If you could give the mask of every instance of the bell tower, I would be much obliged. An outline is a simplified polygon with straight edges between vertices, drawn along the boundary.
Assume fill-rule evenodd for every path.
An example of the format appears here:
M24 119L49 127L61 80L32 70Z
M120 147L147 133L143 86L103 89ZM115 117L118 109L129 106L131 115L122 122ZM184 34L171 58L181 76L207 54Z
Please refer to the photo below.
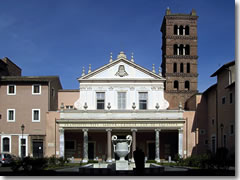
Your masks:
M197 87L198 78L197 63L198 56L197 53L197 21L198 17L195 10L192 10L190 14L181 14L177 13L175 14L171 13L170 9L168 8L164 17L161 28L162 36L162 75L166 78L165 87L165 99L170 103L169 109L178 109L180 103L184 109L186 100L198 92Z

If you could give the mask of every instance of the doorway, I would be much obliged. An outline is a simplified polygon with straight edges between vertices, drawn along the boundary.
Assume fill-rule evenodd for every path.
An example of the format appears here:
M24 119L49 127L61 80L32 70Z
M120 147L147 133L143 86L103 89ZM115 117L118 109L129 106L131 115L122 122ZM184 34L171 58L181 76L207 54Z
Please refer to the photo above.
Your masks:
M38 158L42 158L43 156L43 141L39 140L41 141L37 140L39 141L33 141L33 157Z
M88 145L88 158L89 160L93 160L94 158L94 154L95 150L94 152L95 147L95 143L93 142L89 142Z
M154 160L155 158L155 143L153 142L149 142L148 145L148 160Z

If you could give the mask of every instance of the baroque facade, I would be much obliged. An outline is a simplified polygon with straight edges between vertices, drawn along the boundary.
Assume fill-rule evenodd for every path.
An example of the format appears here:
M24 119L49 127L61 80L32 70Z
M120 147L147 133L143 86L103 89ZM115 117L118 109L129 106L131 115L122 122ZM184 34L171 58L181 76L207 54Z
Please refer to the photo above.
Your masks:
M204 153L209 149L215 152L216 148L224 146L230 148L233 154L235 148L234 144L235 138L234 134L235 118L231 115L229 121L227 114L232 114L231 110L235 107L234 99L235 75L234 66L227 64L212 75L218 77L218 83L203 93L198 93L197 86L197 79L198 75L197 68L197 16L194 10L189 14L172 14L168 8L161 27L162 37L162 72L156 72L154 68L149 70L137 64L132 56L128 59L125 53L121 51L114 60L111 54L109 63L93 71L90 66L86 74L84 69L78 80L80 89L68 90L62 89L58 76L41 77L37 76L21 76L21 69L6 58L0 61L1 74L0 97L0 118L2 122L0 128L0 137L1 151L18 155L39 157L56 155L79 160L86 162L90 159L99 160L110 162L117 159L113 151L111 138L114 134L119 138L124 138L130 134L133 138L131 152L126 159L133 161L133 151L138 147L144 151L145 159L158 161L169 158L173 159L178 155L184 157ZM231 103L227 110L218 103L222 101ZM231 84L225 82L231 75ZM21 132L21 124L26 128ZM231 70L225 72L226 67ZM211 125L214 119L215 124ZM224 117L222 112L226 113Z

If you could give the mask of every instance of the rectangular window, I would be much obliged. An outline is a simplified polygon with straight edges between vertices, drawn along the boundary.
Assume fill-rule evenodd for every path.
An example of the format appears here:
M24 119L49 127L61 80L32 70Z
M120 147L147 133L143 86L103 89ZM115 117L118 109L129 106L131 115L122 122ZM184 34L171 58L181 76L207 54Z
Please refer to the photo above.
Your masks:
M216 141L215 136L212 136L212 152L215 153L216 151Z
M32 122L40 122L40 109L32 109Z
M215 124L215 120L213 118L212 120L212 125L214 125Z
M7 88L7 95L16 95L16 85L8 85Z
M230 104L232 104L233 100L232 92L231 94L230 92L229 97Z
M126 92L118 92L118 109L126 109Z
M205 129L200 129L200 135L205 135L206 132Z
M33 84L35 85L32 85L32 94L37 95L41 94L41 85L37 84Z
M19 151L18 149L19 153L19 156L22 157L26 157L28 154L28 147L27 149L28 145L28 136L26 135L21 136L23 135L19 135L19 142L18 140L19 144Z
M146 109L147 109L147 105L148 93L146 92L140 92L139 95L139 109L143 110Z
M8 109L7 112L7 121L10 122L15 122L15 109Z
M105 93L103 92L98 92L96 93L97 101L97 109L105 109Z
M21 137L21 145L20 143L21 149L21 157L25 157L26 155L26 139L22 139Z
M222 100L222 104L225 104L225 97L223 97Z
M4 137L2 140L3 144L3 152L9 152L10 150L10 139L8 137Z

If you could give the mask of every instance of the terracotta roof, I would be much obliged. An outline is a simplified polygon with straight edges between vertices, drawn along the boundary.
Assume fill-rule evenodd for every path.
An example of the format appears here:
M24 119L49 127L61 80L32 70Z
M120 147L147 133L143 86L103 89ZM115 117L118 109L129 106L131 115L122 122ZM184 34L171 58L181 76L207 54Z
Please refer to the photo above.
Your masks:
M57 91L61 92L79 92L81 90L77 89L62 89Z
M41 82L48 82L54 80L59 80L59 76L2 76L1 78L0 76L0 81L11 81L26 82L30 81Z
M220 73L222 71L226 68L229 68L227 67L231 66L235 64L235 60L230 62L229 62L225 64L221 67L209 77L213 77Z

